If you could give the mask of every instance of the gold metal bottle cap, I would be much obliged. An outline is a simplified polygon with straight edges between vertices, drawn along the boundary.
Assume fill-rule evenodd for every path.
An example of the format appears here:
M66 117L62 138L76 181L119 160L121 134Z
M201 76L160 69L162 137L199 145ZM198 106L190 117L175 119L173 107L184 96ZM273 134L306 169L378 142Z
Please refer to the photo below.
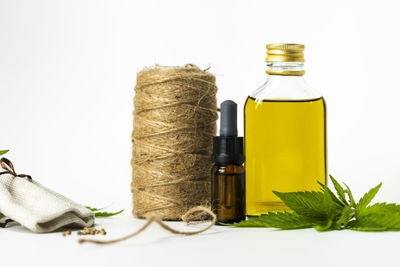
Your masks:
M266 62L300 62L300 63L304 62L304 50L305 46L302 44L287 44L282 43L282 44L266 44L267 49L267 53ZM300 76L304 75L305 71L303 70L290 70L286 68L282 67L281 69L273 69L275 70L269 69L265 71L269 74L276 75L283 75Z
M266 62L304 62L304 50L305 46L302 44L266 44L267 52Z

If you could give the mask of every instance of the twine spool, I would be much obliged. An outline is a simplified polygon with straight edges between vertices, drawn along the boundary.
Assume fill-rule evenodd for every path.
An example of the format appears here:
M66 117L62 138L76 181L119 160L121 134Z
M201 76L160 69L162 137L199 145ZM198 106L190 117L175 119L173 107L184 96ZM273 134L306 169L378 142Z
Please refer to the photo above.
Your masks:
M200 70L197 66L189 64L184 67L165 67L157 66L144 69L137 74L134 102L134 127L132 135L133 148L132 159L133 177L131 186L134 201L133 214L142 218L155 214L165 220L180 220L182 215L190 209L199 205L208 206L210 199L210 183L212 143L212 138L216 132L217 109L215 76L205 71Z

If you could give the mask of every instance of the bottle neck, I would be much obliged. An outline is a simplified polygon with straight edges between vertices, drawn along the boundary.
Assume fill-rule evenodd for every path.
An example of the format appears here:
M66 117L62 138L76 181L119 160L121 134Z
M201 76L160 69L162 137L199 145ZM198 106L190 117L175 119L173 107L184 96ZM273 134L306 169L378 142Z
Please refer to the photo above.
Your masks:
M267 68L266 73L270 75L289 76L303 76L305 73L304 67L304 63L302 62L267 62Z
M315 99L323 96L318 92L311 88L304 79L304 63L300 62L267 62L267 66L268 68L265 83L250 94L250 97L257 100L283 100L281 99L292 100Z

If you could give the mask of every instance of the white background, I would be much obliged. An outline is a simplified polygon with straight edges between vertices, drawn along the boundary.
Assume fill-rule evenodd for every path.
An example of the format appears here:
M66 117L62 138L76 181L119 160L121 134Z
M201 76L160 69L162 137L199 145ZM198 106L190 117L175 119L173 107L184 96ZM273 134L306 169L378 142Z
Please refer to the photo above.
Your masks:
M41 183L81 203L99 207L112 204L111 209L126 208L125 215L104 221L113 237L137 229L143 222L131 218L130 168L133 98L136 72L147 65L182 65L193 62L203 68L210 66L217 79L219 103L226 99L232 99L242 107L247 95L265 81L265 44L273 42L293 42L306 44L306 81L324 94L328 107L328 167L330 173L353 188L357 197L382 180L383 186L377 197L379 201L400 202L400 148L399 61L399 8L396 1L121 1L11 1L0 0L0 149L11 149L7 157L13 161L18 172L30 174ZM257 263L274 266L299 263L305 266L337 265L344 262L371 265L386 261L395 265L389 256L396 251L392 243L400 238L398 233L355 233L351 232L319 233L312 230L280 232L263 229L239 229L215 228L206 235L195 237L172 237L155 227L136 239L110 248L78 247L75 236L63 241L59 234L35 235L16 227L0 231L1 262L19 261L46 258L46 262L70 264L72 260L61 261L78 253L78 261L110 266L113 260L120 265L143 266L178 265L228 265L253 266ZM241 113L239 132L243 133ZM13 243L8 249L3 240ZM20 257L26 250L29 257Z

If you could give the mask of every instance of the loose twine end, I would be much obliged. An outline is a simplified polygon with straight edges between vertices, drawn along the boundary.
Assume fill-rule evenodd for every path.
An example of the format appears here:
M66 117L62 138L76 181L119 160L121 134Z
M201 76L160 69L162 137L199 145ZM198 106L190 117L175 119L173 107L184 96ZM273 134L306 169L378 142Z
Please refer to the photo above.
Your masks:
M199 234L206 231L212 227L216 222L216 216L208 207L198 206L193 208L188 211L182 216L182 220L188 223L193 220L203 217L205 214L209 214L212 218L211 223L206 227L202 229L197 231L185 232L180 231L172 228L163 222L161 218L153 215L147 218L147 221L140 229L133 233L123 237L117 239L104 241L91 239L79 239L78 242L79 244L88 243L92 243L101 245L117 243L131 238L139 234L145 230L148 226L154 222L159 224L162 228L174 234L187 235L194 235Z
M197 69L201 70L200 69L197 65L190 63L186 64L183 66L186 68L192 68ZM211 65L210 64L209 66L201 71L205 72L211 69Z

